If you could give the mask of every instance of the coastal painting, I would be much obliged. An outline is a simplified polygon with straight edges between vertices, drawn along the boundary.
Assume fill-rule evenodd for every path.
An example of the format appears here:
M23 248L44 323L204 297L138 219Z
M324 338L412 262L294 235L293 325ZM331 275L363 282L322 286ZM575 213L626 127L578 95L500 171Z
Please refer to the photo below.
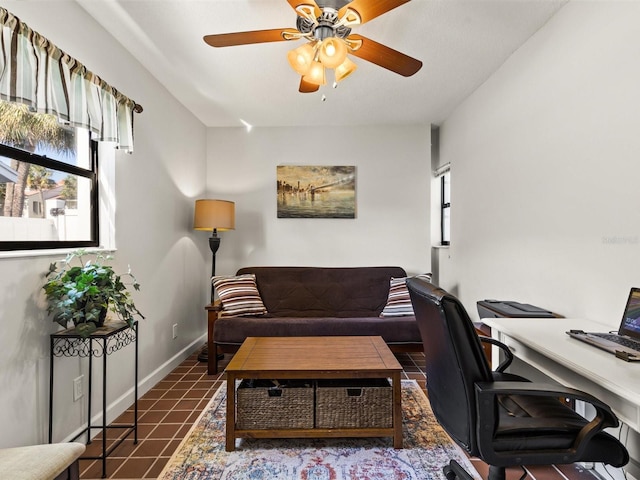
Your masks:
M277 166L277 218L355 218L356 208L355 186L356 182L355 166Z

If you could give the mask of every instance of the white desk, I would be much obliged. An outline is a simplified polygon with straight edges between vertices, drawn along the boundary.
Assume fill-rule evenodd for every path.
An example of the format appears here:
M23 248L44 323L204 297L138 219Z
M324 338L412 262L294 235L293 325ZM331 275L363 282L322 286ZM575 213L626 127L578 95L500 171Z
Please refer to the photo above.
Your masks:
M629 363L617 358L613 355L569 337L565 332L571 329L605 332L611 330L610 326L583 319L545 318L492 318L481 321L491 327L493 337L509 346L515 356L560 383L589 393L607 403L621 420L633 430L640 433L640 362Z

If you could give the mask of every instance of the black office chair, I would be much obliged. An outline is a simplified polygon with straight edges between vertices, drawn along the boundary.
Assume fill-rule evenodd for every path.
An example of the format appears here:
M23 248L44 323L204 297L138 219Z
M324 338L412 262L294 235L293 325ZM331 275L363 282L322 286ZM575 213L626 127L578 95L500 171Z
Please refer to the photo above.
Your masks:
M524 378L499 371L492 372L484 355L479 338L463 306L458 299L419 276L406 280L421 335L426 357L426 381L429 400L436 419L452 438L471 455L479 458L489 465L489 480L505 480L505 466L564 464L579 462L602 462L619 468L629 461L628 451L617 439L601 430L607 427L617 427L618 420L609 407L587 393L557 385L530 382ZM588 421L561 402L560 398L582 400L594 406L597 414L593 420ZM443 469L448 479L453 480L456 476L468 479L472 478L460 465L453 461ZM493 344L499 344L507 351L506 347L493 339ZM507 367L503 362L499 370Z

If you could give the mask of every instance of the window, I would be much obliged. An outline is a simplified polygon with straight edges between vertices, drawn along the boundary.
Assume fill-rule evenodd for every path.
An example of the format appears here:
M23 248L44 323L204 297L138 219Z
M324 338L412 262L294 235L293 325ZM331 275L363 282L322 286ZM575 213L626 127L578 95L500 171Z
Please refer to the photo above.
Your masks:
M441 218L441 229L440 227L441 235L441 245L450 245L450 209L451 205L450 200L450 171L447 171L440 176L441 189L441 200L440 204Z
M88 130L61 125L56 118L50 115L30 113L24 105L5 102L0 102L0 251L84 247L98 246L98 199L97 144L92 139Z

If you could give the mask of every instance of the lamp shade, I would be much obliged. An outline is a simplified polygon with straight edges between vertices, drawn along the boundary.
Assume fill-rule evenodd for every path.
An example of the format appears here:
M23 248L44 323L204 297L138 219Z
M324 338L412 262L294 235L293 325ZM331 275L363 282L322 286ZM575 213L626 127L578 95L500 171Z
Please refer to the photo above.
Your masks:
M218 230L222 231L235 229L235 203L231 201L211 199L206 199L202 200L196 200L195 204L194 223L194 229L209 231Z

